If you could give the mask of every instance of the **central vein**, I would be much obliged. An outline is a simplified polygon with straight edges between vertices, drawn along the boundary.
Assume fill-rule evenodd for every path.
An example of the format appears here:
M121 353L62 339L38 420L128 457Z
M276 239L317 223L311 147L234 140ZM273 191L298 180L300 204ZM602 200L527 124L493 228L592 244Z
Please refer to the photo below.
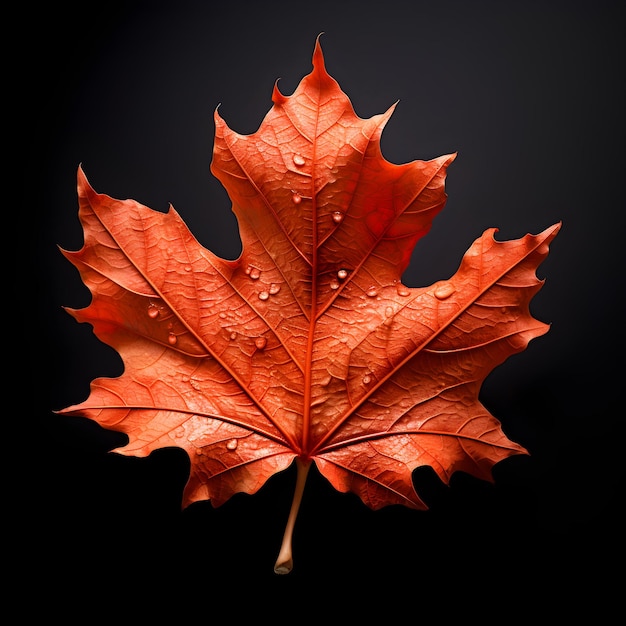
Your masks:
M309 326L305 361L304 366L304 382L302 448L302 453L307 457L310 447L311 415L312 391L312 364L314 344L315 324L316 326L318 260L317 247L317 218L316 197L312 193L312 204L311 208L313 219L311 276L311 313L309 319Z
M318 116L312 138L311 176L310 181L311 190L310 194L311 200L312 253L311 264L311 312L309 318L309 327L305 362L304 367L304 385L302 439L302 448L301 453L304 457L308 457L310 450L312 387L312 365L314 345L315 327L317 318L318 260L318 231L317 208L317 196L315 192L315 175L316 157Z

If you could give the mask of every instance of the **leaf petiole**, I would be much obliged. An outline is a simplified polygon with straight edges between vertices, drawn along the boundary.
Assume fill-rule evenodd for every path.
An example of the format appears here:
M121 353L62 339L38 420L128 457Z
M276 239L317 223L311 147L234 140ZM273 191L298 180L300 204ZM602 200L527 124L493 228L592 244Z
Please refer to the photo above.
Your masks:
M277 559L274 566L274 572L277 574L287 574L291 572L293 568L292 536L304 489L309 469L311 465L311 459L305 460L296 457L297 475L296 484L291 507L284 533L281 548Z

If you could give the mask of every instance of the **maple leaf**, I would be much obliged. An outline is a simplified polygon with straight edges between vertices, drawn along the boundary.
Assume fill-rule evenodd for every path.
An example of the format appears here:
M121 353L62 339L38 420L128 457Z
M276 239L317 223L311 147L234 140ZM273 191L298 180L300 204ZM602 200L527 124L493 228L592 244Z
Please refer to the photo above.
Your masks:
M490 481L492 466L507 457L528 452L506 437L498 420L478 401L480 386L492 369L549 329L529 313L529 302L542 284L535 274L561 224L514 241L496 241L490 228L470 246L454 276L424 288L409 288L400 281L415 246L446 202L445 171L456 155L398 165L386 161L380 150L380 135L394 108L365 120L357 117L347 96L326 70L318 37L313 54L313 70L288 97L274 85L273 105L255 134L237 135L215 111L216 132L211 170L228 191L238 222L243 251L237 260L223 260L201 246L172 207L163 214L132 200L119 200L96 193L78 167L79 217L84 230L84 246L77 252L62 251L78 269L93 298L85 309L67 309L80 322L90 322L98 338L119 352L125 367L120 377L93 380L88 400L59 412L83 416L128 436L128 443L114 452L144 457L159 448L178 446L190 455L190 475L183 494L183 507L203 499L218 507L237 492L255 493L272 475L298 463L296 492L275 571L282 574L292 569L291 536L308 470L312 461L336 490L355 493L372 510L397 503L415 509L427 509L413 487L412 472L420 466L430 465L445 484L456 470Z

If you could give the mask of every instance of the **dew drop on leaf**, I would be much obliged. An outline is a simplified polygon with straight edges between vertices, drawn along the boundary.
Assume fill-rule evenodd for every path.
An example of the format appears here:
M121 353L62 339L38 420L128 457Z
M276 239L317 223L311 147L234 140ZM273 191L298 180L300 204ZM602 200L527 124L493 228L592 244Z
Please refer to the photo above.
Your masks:
M435 289L434 294L438 299L442 300L447 298L453 294L455 290L455 286L447 282L440 285Z
M341 269L337 271L337 276L340 280L344 280L346 279L348 275L348 271L345 269Z
M399 282L397 285L397 292L399 296L405 297L409 295L410 293L409 288L404 285L403 283Z
M173 333L169 333L168 337L168 341L170 345L175 345L177 342L177 338L175 334Z
M232 439L228 441L226 445L227 449L232 451L236 449L238 445L238 443L237 439Z
M370 286L366 292L366 293L368 297L375 297L377 294L377 290L375 286Z
M332 218L335 223L338 224L342 222L344 218L344 213L340 211L334 211L332 214Z
M258 298L263 301L264 301L268 300L269 296L269 292L264 290L265 291L261 291L258 295Z
M297 154L296 153L293 157L293 161L296 166L302 166L305 164L305 160L301 155Z
M272 283L269 288L269 294L272 295L273 295L279 292L281 288L281 286L280 285L276 283Z
M255 341L255 345L257 349L262 350L266 347L267 341L265 337L258 337Z
M150 305L148 309L148 316L153 319L154 319L159 316L159 311L157 307L153 305Z
M254 267L250 267L249 274L250 278L254 280L255 280L259 279L260 275L260 271L259 269Z
M295 192L292 192L292 200L294 204L300 204L302 200L302 198L299 193Z
M338 280L336 279L331 279L329 285L332 290L337 290L340 286L340 284Z
M371 383L371 376L368 374L366 374L363 378L362 383L363 381L363 384L367 385Z

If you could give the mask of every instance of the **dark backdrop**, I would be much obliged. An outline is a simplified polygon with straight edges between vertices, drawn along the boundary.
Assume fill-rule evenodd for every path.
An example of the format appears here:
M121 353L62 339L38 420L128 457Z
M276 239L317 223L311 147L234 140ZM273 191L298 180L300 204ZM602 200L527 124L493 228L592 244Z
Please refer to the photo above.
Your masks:
M329 599L352 608L386 606L389 615L466 609L468 617L487 612L519 615L541 601L557 611L579 610L582 604L606 608L614 578L602 564L624 559L619 506L623 493L623 201L619 187L624 182L624 23L619 2L109 2L58 5L22 15L17 101L26 122L17 128L22 152L18 205L27 235L14 234L35 264L11 310L30 312L26 388L14 415L18 435L9 483L18 487L19 500L11 500L11 519L18 521L20 581L38 590L56 590L46 613L89 615L129 603L179 611L181 618L201 619L228 599L241 618L255 587L266 595L256 614L269 619L281 618L282 606L297 597L308 598L294 618L326 614ZM254 132L271 105L271 90L277 78L283 93L290 93L311 67L311 56L318 33L329 72L348 95L361 118L384 112L393 102L400 100L381 142L385 156L395 163L428 158L458 150L457 160L448 170L447 191L450 199L429 233L418 245L405 279L412 286L426 285L453 274L466 247L488 227L499 227L498 238L510 239L537 232L560 220L564 224L538 274L547 281L530 308L537 318L553 326L487 378L480 398L501 421L506 433L531 451L494 468L495 484L458 475L444 488L428 470L417 472L415 480L431 511L420 513L394 507L373 513L352 496L335 493L314 471L308 484L295 531L295 571L285 578L272 573L293 490L294 472L273 477L255 496L238 496L216 510L208 502L180 511L180 499L189 463L180 449L158 451L146 459L122 458L108 451L126 440L82 418L65 418L51 412L86 399L91 379L121 373L118 356L61 308L86 306L90 298L75 269L58 252L57 245L74 251L83 244L77 216L76 171L80 163L96 190L118 198L133 198L159 211L173 203L199 241L218 255L235 258L240 250L237 231L227 195L209 171L214 131L212 115L219 103L220 113L236 132ZM90 614L78 600L90 597Z

